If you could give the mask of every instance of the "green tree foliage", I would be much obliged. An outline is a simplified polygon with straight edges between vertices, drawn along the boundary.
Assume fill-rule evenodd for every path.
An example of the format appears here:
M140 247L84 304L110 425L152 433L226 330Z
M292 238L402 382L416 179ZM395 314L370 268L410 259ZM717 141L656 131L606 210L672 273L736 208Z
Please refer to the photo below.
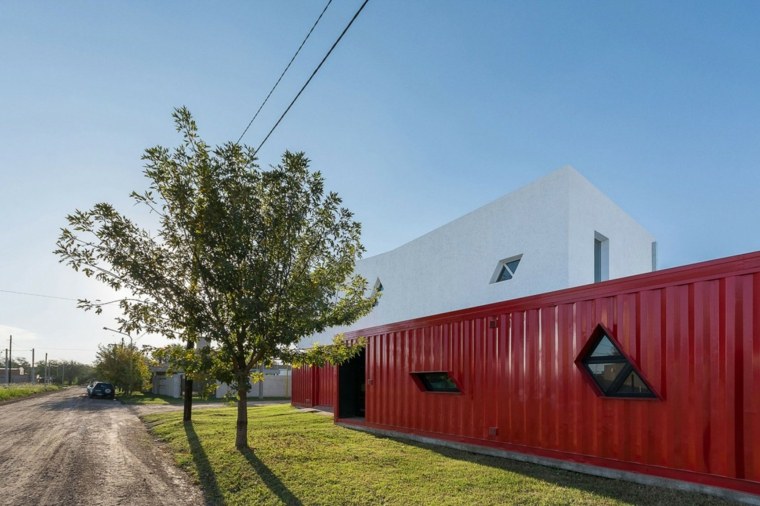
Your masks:
M193 380L193 389L197 391L201 399L208 399L216 392L216 378L226 375L222 372L224 365L219 360L219 354L209 346L203 346L199 348L188 349L185 345L171 344L165 347L153 349L153 357L159 364L168 365L167 373L173 374L180 372Z
M104 346L99 346L95 362L95 374L98 379L108 381L127 395L131 395L135 391L142 391L149 385L150 373L148 365L148 360L144 353L134 345L126 345L122 344L111 344Z
M353 322L372 309L378 294L367 297L367 280L353 273L355 262L361 253L360 227L335 193L325 191L321 173L309 171L309 161L303 153L285 152L279 165L263 171L257 165L253 149L232 142L212 149L198 137L197 127L189 112L183 107L174 112L175 123L184 140L174 151L159 146L146 150L144 157L149 189L143 193L131 193L135 202L158 214L159 227L153 235L104 202L87 211L77 211L67 217L69 227L62 229L55 252L71 267L131 295L119 301L123 315L119 320L121 332L146 331L194 342L204 339L215 351L215 360L224 365L214 372L218 379L238 386L237 448L248 448L248 418L246 398L252 367L278 359L287 362L299 357L294 348L300 339L329 327ZM340 342L331 348L337 361L359 351ZM79 306L100 311L100 303L82 300Z
M48 363L48 375L50 382L63 385L85 385L95 374L94 366L71 360L67 361L57 360L50 360ZM37 377L44 379L45 371L45 366L44 362L37 362L35 365Z
M31 365L28 359L24 357L12 357L10 368L16 368L20 367L26 370L30 369ZM3 368L5 365L3 362Z

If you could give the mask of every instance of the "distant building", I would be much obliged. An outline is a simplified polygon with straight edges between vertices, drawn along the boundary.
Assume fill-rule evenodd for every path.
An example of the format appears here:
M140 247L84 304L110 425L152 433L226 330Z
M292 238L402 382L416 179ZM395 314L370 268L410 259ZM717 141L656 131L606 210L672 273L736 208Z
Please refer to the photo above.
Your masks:
M289 366L275 366L277 367L263 369L264 381L253 385L248 394L248 398L291 398L291 370ZM151 390L153 394L178 398L182 396L184 384L184 375L180 373L168 373L169 366L165 364L151 367L152 377L152 386ZM217 386L213 395L217 398L222 398L231 393L235 394L226 383L216 382ZM198 386L198 382L194 382L194 392Z
M184 377L182 373L168 373L168 365L163 364L151 367L152 378L151 382L152 386L151 390L153 394L177 398L181 397L182 389L182 384Z
M30 377L23 367L18 367L16 368L10 368L10 383L26 383L30 382ZM0 371L0 382L4 383L8 383L8 368L4 367Z

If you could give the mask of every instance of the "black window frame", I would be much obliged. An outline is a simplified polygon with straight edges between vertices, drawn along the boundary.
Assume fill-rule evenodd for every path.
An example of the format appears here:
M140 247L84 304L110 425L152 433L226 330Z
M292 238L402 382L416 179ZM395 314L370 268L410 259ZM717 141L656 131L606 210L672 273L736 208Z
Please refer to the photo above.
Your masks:
M420 390L427 393L450 394L462 394L462 388L450 371L434 370L436 371L412 371L410 374ZM445 375L447 380L451 382L452 386L448 388L438 388L431 382L429 376L433 375Z
M602 397L621 399L656 399L660 398L641 372L624 352L612 333L600 324L596 328L576 360L577 365L584 371ZM622 364L622 368L616 375L613 381L606 387L598 380L597 376L591 369L591 364ZM619 392L632 372L636 375L646 388L647 392ZM606 337L618 353L616 355L598 356L592 356L605 337Z

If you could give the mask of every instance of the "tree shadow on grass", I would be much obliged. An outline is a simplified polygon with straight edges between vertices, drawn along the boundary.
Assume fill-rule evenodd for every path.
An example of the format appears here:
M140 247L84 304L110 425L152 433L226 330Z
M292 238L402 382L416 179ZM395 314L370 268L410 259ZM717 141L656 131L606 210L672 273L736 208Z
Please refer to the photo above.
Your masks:
M434 452L446 457L492 467L548 483L560 487L581 490L597 495L634 504L708 506L720 506L734 504L733 501L696 492L692 492L636 483L612 478L608 478L527 462L501 457L480 454L452 448L410 440L402 437L375 435L377 437L392 440L402 444Z
M191 452L192 458L198 474L206 505L221 505L225 504L222 493L220 489L214 472L209 461L206 453L197 435L191 422L184 422L184 428Z
M252 449L245 449L240 452L246 459L268 489L286 505L301 506L302 503L287 487L254 453Z

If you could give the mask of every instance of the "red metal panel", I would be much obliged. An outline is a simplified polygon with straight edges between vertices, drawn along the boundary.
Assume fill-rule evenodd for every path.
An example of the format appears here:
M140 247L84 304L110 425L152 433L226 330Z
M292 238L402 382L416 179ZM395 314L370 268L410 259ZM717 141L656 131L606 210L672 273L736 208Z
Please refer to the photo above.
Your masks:
M760 383L760 253L756 253L418 319L350 333L347 337L368 336L367 355L366 425L373 426L689 481L760 494L760 397L755 389ZM591 388L575 360L599 323L607 327L660 398L654 399L605 398ZM423 392L416 387L409 373L424 370L447 370L463 388L461 394ZM294 372L294 404L301 391ZM336 396L335 370L330 395Z
M315 405L324 408L332 408L336 405L337 389L337 367L330 365L326 365L318 369L318 379L315 386L314 393Z
M313 391L313 380L315 368L305 366L292 369L292 381L291 404L298 407L310 407L314 406L312 401Z
M292 370L292 382L291 405L299 407L312 407L331 408L335 405L335 401L337 394L337 370L336 366L326 365L322 367L303 366Z

